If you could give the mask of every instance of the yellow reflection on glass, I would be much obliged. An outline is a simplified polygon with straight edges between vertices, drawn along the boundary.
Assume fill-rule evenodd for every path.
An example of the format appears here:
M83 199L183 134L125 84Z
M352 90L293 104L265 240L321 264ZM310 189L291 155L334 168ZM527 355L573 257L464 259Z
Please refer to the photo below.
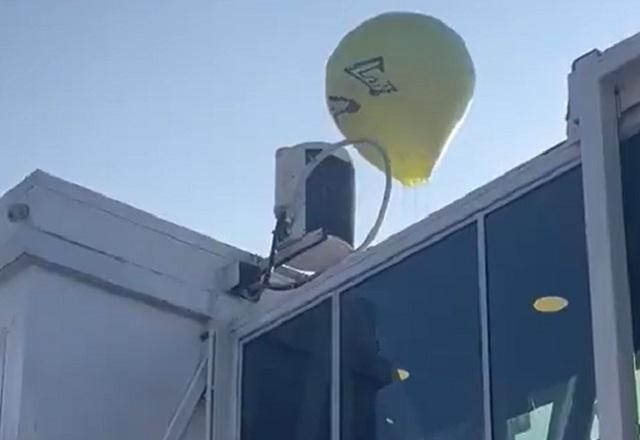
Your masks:
M407 380L410 376L410 373L406 370L398 368L395 372L394 377L395 380L399 381L403 381Z
M534 309L539 312L544 313L553 313L560 312L568 306L569 302L566 298L558 296L544 296L536 299L533 305Z

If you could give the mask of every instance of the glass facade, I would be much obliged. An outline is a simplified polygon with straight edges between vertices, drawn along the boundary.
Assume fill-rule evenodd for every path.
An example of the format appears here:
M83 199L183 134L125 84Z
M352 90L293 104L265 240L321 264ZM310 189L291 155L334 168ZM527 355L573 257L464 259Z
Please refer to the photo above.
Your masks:
M481 331L479 308L477 233L475 225L457 232L374 276L341 295L341 440L430 440L443 439L458 440L481 439L483 435L483 407Z
M326 440L330 439L331 371L331 305L329 300L306 312L245 344L243 356L241 426L241 440Z
M595 393L589 288L581 173L578 167L530 192L513 202L489 214L486 219L486 242L493 422L494 439L499 440L586 440L597 437L597 427L593 426Z
M484 216L485 254L478 253L479 231L476 223L463 227L345 291L332 293L340 302L340 316L333 316L330 299L244 344L242 384L241 440L331 440L333 408L339 398L339 430L341 440L479 440L485 438L485 402L489 402L494 440L599 440L596 406L590 301L581 170L578 166ZM489 341L483 351L481 304L486 299ZM332 347L332 319L339 319L339 347ZM339 377L332 377L331 351L339 352ZM486 268L486 297L482 299L480 268ZM331 392L334 381L339 382L339 397ZM488 363L483 362L483 352L488 353ZM490 383L483 384L483 377L490 377Z
M621 162L621 172L626 241L626 245L631 308L632 314L633 338L635 360L636 382L636 394L640 402L640 354L640 171L640 133L622 143L620 152Z

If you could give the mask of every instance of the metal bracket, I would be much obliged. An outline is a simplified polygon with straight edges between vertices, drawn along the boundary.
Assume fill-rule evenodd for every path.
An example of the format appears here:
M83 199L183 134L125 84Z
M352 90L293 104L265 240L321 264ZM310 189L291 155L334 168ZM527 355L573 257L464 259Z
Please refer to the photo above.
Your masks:
M256 302L265 288L262 284L262 279L269 267L269 259L263 259L253 262L237 261L223 268L221 275L224 279L224 284L229 294ZM283 267L284 265L313 248L327 241L328 237L324 231L320 229L307 234L301 238L287 240L279 244L274 259L274 267L282 267L280 277L295 281L301 274L293 270Z

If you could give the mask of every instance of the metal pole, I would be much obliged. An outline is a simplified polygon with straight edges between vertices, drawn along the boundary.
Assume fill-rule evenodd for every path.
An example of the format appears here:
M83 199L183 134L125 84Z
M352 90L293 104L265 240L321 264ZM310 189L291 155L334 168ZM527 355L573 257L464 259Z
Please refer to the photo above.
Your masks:
M205 396L206 408L205 415L206 419L205 424L205 440L213 440L213 382L214 378L213 376L215 360L215 332L210 328L207 343L208 341L207 360L207 375L205 391Z

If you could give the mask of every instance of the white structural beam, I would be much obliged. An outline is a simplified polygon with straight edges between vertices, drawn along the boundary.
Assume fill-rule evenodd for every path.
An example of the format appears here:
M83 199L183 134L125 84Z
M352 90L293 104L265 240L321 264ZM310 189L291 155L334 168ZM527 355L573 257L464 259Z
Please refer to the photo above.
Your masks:
M188 425L198 403L201 399L206 387L206 382L208 359L204 358L198 366L190 382L186 392L181 401L172 419L162 440L180 440ZM206 440L211 440L208 436Z
M569 79L569 106L568 135L580 144L582 158L586 229L588 253L596 382L600 435L601 439L637 440L635 389L633 370L633 347L620 172L619 131L619 100L616 79L640 57L640 36L636 36L603 53L595 51L577 60Z

